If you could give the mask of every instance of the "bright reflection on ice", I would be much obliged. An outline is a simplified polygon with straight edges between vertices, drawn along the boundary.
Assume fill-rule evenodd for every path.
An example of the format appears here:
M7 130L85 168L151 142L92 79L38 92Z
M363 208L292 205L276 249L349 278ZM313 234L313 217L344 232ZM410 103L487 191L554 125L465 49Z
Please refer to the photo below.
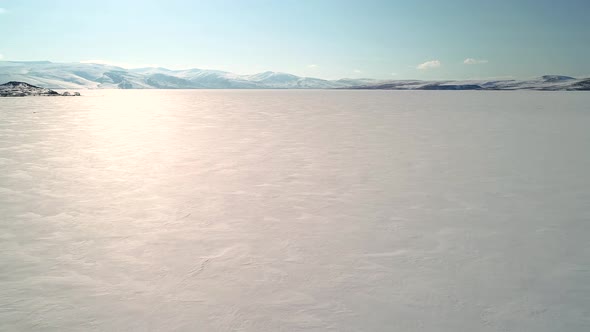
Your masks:
M586 153L590 141L589 94L579 93L505 92L273 91L98 91L86 91L78 98L3 98L0 106L0 330L15 331L31 330L276 331L580 331L589 330L588 313L590 253L587 248L590 193L590 154Z

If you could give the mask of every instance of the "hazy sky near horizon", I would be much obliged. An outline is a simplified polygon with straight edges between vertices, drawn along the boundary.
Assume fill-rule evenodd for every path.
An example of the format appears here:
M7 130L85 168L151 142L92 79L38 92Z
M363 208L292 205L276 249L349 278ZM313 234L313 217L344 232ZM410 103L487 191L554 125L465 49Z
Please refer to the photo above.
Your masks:
M521 78L550 74L590 76L590 0L500 0L490 1L468 0L379 1L313 0L290 0L192 1L188 0L144 1L0 0L0 60L47 60L59 62L102 62L128 67L160 66L173 69L190 68L217 69L246 74L270 70L323 78L362 77L397 79L422 79Z

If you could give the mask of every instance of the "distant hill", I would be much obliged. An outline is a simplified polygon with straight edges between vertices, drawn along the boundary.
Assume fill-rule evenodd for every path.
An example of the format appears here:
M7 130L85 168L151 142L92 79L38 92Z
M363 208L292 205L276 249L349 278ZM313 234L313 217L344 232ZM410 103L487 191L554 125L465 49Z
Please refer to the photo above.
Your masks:
M373 84L366 84L355 86L347 87L347 89L375 90L529 90L552 91L590 91L590 78L582 79L578 79L566 76L548 75L536 79L526 80L497 80L449 81L421 81L417 80L395 81Z
M174 70L157 67L130 69L100 64L78 63L55 63L47 61L0 61L0 82L13 81L27 82L36 86L53 89L256 89L359 89L382 90L546 90L554 91L561 90L590 90L590 78L582 79L558 75L546 75L532 80L499 80L443 81L399 80L351 79L327 80L309 77L302 77L286 73L268 71L252 75L240 75L224 71L200 69Z

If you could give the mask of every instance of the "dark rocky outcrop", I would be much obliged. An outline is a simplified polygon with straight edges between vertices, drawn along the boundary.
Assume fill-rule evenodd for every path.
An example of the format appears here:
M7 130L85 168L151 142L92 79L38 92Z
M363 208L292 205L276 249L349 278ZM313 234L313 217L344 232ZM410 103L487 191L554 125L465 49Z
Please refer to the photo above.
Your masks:
M572 85L571 90L578 91L590 91L590 77L589 79L585 79L578 82Z
M420 88L422 90L480 90L484 89L479 85L473 84L430 84L426 85L425 85Z
M23 82L10 81L4 84L0 85L0 96L5 97L36 96L57 96L61 95L57 92L49 89L39 87Z
M73 93L65 92L61 94L53 90L32 85L24 82L11 81L0 85L0 97L14 97L37 96L78 96L81 95L77 92Z

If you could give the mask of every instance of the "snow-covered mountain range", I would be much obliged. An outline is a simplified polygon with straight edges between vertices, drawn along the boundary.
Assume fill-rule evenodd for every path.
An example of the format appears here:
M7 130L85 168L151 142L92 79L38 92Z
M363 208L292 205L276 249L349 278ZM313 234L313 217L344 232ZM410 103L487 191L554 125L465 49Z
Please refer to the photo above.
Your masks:
M56 63L45 61L26 62L22 61L0 61L0 82L13 81L21 81L48 88L61 89L113 88L126 89L196 89L203 88L214 89L218 88L227 89L237 88L242 89L276 88L281 89L289 88L300 89L309 88L313 89L340 88L369 84L377 84L383 81L362 79L327 80L307 77L301 77L290 74L270 71L252 75L242 75L216 70L195 69L179 70L171 70L164 68L149 68L129 69L113 66L99 64L77 63Z
M590 90L590 78L580 79L566 76L550 75L531 80L490 80L468 81L431 81L405 80L391 81L371 79L348 79L330 80L308 77L302 77L286 73L268 71L252 75L240 75L224 71L201 69L173 70L154 67L134 69L127 69L110 65L83 63L57 63L46 61L0 61L0 82L17 81L25 82L41 87L55 89L95 89L99 88L116 89L292 89L383 89L410 90L513 90L522 89L545 90Z
M557 75L545 75L538 78L527 80L480 80L458 81L429 81L411 80L384 82L348 87L354 89L384 90L531 90L554 91L590 91L590 78L578 79L573 77Z

